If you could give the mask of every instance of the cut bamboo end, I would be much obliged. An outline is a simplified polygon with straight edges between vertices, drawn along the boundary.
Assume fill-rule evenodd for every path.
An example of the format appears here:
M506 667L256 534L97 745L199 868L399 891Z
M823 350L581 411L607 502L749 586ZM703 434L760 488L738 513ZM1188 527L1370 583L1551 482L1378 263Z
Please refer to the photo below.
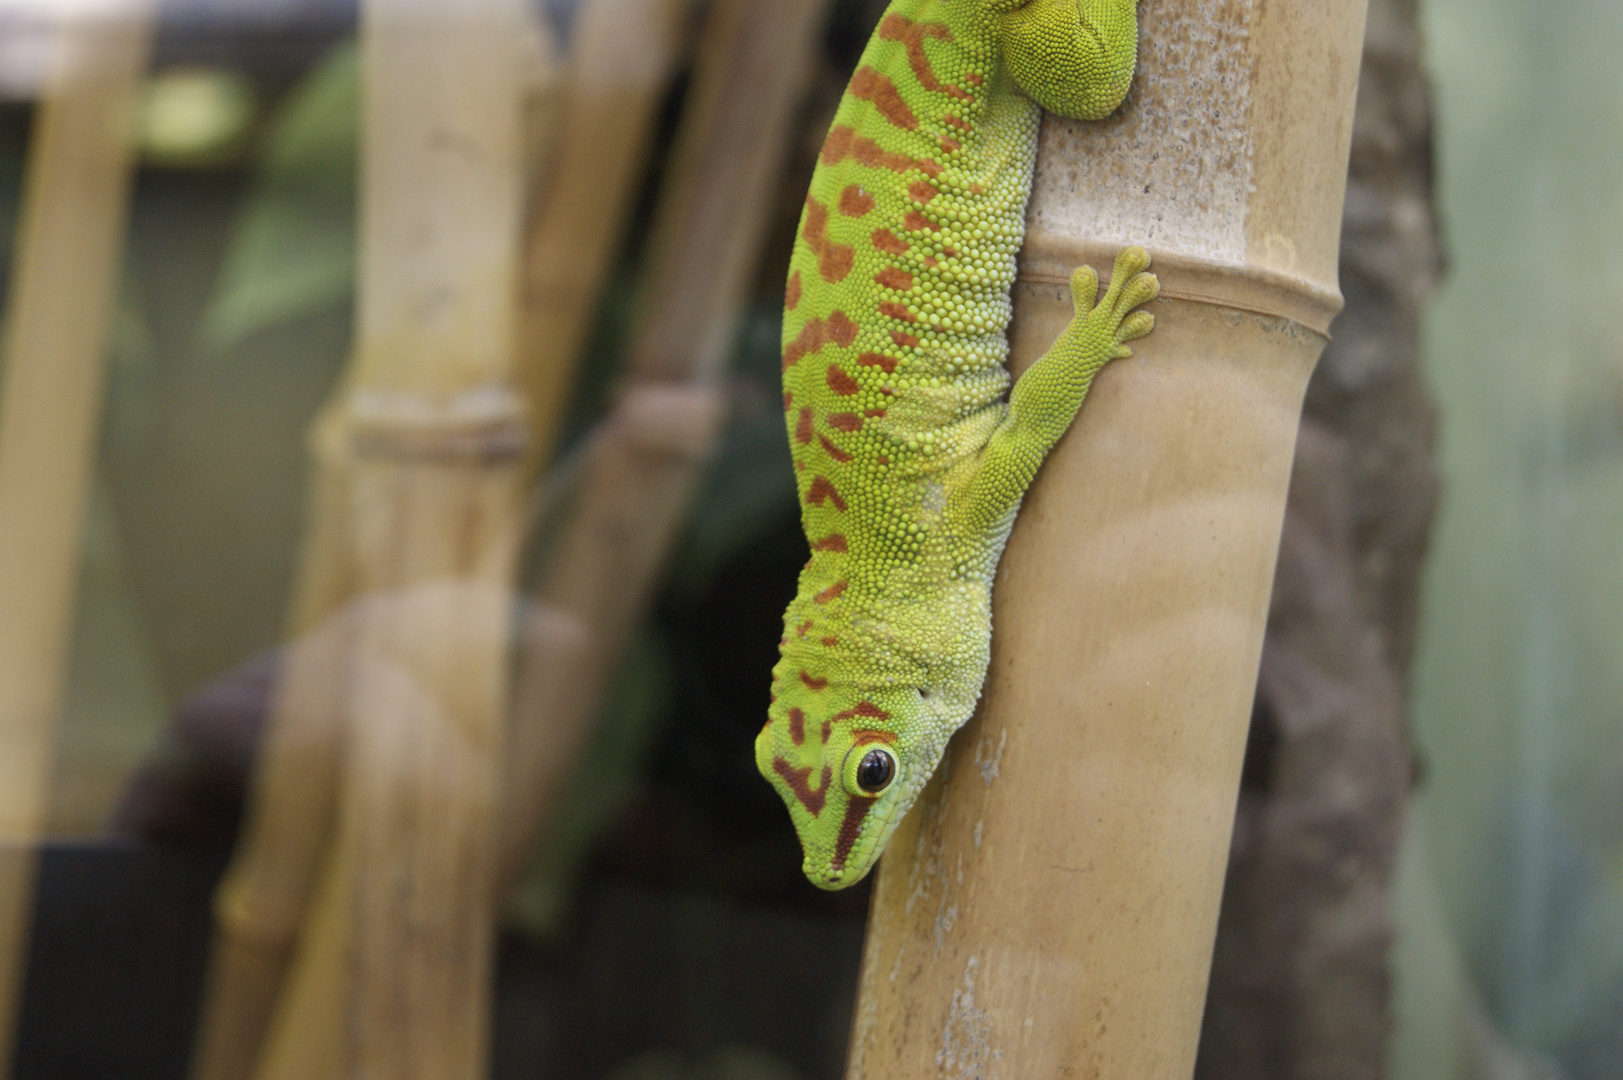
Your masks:
M1188 1080L1193 1065L1302 395L1340 301L1335 272L1345 165L1362 32L1363 0L1316 0L1306 5L1232 5L1217 13L1193 0L1150 0L1141 6L1141 67L1126 111L1099 126L1046 119L1011 333L1011 367L1017 374L1042 354L1072 319L1069 271L1085 262L1105 273L1126 243L1149 246L1163 283L1154 332L1100 372L1076 422L1048 458L1017 519L994 589L992 660L981 706L892 840L879 869L862 969L847 1076L899 1080L947 1075L1088 1076Z

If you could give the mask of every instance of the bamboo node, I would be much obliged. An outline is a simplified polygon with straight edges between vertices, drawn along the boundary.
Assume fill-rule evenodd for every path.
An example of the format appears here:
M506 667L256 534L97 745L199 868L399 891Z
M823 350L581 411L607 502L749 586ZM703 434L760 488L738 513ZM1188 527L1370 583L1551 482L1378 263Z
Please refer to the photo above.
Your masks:
M510 461L522 455L528 442L526 411L519 396L508 387L491 383L445 398L419 393L372 389L358 390L351 395L348 408L351 442L358 456L406 462L487 463Z

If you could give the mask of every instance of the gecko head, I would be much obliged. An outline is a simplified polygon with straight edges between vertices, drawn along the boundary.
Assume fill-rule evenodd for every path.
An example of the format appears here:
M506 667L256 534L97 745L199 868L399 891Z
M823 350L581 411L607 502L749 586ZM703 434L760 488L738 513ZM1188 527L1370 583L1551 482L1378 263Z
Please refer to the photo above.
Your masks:
M939 706L928 689L917 687L868 688L836 684L808 674L798 685L784 688L769 710L769 719L756 741L756 765L786 803L804 852L803 870L814 885L830 890L846 888L865 878L941 757L945 742L923 734L941 729L934 715Z

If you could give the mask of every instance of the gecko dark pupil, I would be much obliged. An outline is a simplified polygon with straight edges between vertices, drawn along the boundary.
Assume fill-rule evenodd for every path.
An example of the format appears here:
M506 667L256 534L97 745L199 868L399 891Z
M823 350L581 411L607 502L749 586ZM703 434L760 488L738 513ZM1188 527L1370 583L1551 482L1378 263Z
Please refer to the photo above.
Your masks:
M865 791L875 793L885 788L890 782L894 773L894 760L888 752L876 749L867 753L858 765L856 777L858 785Z

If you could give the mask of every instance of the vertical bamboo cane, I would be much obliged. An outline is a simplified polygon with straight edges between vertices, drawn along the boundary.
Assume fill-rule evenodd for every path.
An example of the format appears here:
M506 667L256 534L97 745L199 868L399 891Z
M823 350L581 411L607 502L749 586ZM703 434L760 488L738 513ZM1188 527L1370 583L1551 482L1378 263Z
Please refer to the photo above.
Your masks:
M1197 0L1148 0L1142 6L1142 68L1124 113L1103 126L1046 121L1010 340L1016 370L1038 357L1071 317L1066 274L1083 261L1104 269L1121 243L1149 241L1163 285L1155 333L1101 373L1077 423L1051 456L1019 516L995 589L993 661L982 706L891 843L876 886L851 1047L848 1077L1075 1076L1178 1080L1191 1074L1302 391L1338 306L1336 251L1365 2L1313 0L1287 5L1238 0L1214 8Z
M502 848L503 874L509 881L519 869L586 732L610 675L647 602L681 522L722 413L718 377L734 335L764 234L774 180L780 175L793 112L801 101L814 44L830 0L723 0L712 7L700 54L700 66L684 114L649 245L649 290L629 351L630 389L587 453L582 502L537 590L538 600L575 619L586 635L563 652L556 636L539 638L520 654Z
M75 12L60 27L56 66L40 107L31 147L6 331L4 385L0 392L0 1075L8 1075L31 906L35 844L44 825L80 556L80 528L93 462L106 338L123 237L130 168L129 115L150 39L150 13L144 4L132 3Z
M484 1075L491 980L495 846L519 471L525 429L519 397L510 384L524 170L517 44L524 16L523 0L467 0L451 8L432 0L371 0L363 6L363 164L357 360L351 405L358 457L353 488L356 562L364 595L340 828L354 852L353 965L347 1076L372 1080L474 1080Z

